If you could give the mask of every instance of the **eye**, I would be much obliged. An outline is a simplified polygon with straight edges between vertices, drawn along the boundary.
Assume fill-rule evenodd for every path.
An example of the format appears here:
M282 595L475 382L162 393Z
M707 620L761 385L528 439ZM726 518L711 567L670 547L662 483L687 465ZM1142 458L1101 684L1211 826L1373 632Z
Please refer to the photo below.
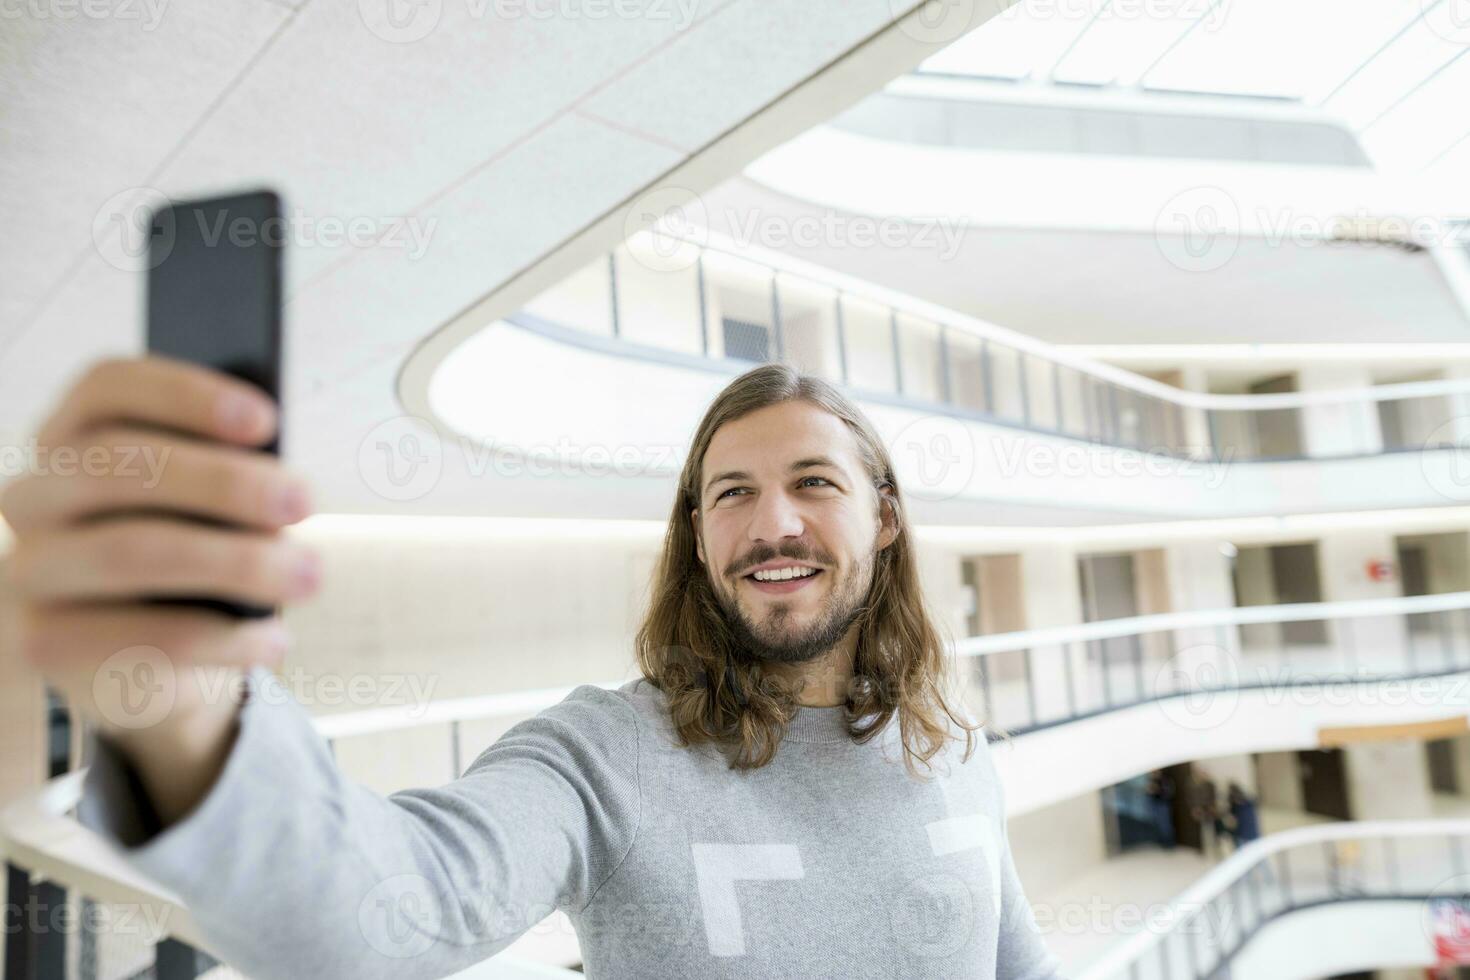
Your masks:
M808 476L799 481L799 485L803 485L809 480L815 480L827 486L836 486L825 478L816 476ZM732 487L719 494L716 498L717 501L723 499L732 493L745 490L748 488L740 487Z

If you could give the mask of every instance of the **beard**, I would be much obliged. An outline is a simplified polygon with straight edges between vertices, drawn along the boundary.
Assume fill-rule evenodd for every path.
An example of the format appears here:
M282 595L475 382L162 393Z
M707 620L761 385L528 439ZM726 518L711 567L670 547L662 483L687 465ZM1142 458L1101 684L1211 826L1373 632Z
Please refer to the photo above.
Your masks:
M734 593L728 593L716 582L713 590L730 633L739 647L755 660L786 664L799 664L814 660L834 648L864 612L867 595L872 583L876 554L875 549L842 578L832 584L810 623L802 625L793 610L796 602L775 599L763 602L764 616L758 620L749 615L743 605L738 584ZM821 574L836 575L835 570L829 566Z

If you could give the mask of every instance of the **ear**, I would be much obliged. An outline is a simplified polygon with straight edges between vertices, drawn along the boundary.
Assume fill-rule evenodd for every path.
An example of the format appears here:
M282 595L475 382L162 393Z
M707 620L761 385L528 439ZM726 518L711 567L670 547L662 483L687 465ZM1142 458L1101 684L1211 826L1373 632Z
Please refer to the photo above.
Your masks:
M695 539L697 556L701 564L705 564L706 560L702 543L702 538L698 508L691 510L690 515L691 523Z
M879 551L892 544L897 538L899 534L899 524L897 516L897 499L893 492L891 487L885 484L877 489L878 497L880 528L876 546Z

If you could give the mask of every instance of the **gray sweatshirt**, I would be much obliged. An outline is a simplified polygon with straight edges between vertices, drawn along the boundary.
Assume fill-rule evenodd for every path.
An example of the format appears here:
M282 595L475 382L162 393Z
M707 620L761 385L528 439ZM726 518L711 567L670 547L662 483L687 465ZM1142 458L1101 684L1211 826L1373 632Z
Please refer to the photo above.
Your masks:
M755 771L731 770L714 746L676 747L661 692L641 678L612 691L588 684L508 731L447 785L379 795L345 778L306 712L269 670L253 669L236 742L214 787L184 819L161 831L133 770L107 739L94 737L79 818L120 846L130 865L181 895L217 954L252 978L437 978L467 967L504 948L557 908L570 915L590 978L943 978L1038 980L1058 977L1012 865L999 780L983 738L963 765L963 742L950 743L927 782L906 772L895 721L865 746L849 740L842 708L800 708L772 763Z

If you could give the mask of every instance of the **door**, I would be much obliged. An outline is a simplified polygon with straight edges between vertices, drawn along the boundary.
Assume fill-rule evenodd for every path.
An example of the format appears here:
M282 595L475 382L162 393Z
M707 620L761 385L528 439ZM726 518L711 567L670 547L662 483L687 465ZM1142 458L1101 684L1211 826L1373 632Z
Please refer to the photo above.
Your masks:
M1021 590L1021 563L1019 554L979 555L962 561L962 582L971 595L966 620L969 636L976 636L1023 631L1026 627L1024 600ZM1026 651L1016 650L998 652L968 659L971 681L981 688L986 720L1001 727L1010 728L1030 723L1030 694L1026 689Z
M1271 546L1269 555L1278 603L1309 603L1321 601L1321 591L1316 543L1304 543ZM1285 645L1321 645L1327 642L1326 622L1317 621L1286 622L1281 624L1281 638Z
M1172 791L1172 815L1177 845L1204 851L1204 840L1200 822L1193 817L1192 810L1196 792L1196 781L1191 763L1181 763L1161 770Z
M1085 622L1131 617L1139 614L1133 555L1127 553L1079 555L1078 564ZM1141 700L1145 694L1142 676L1142 651L1140 637L1133 635L1087 641L1089 662L1100 676L1101 695L1105 705L1126 704Z
M1352 820L1344 754L1341 749L1302 750L1298 753L1302 792L1303 808L1308 812L1340 820Z
M1454 743L1449 739L1439 739L1426 742L1425 746L1432 793L1455 794L1460 793L1455 764Z
M1256 456L1270 458L1299 458L1303 455L1299 419L1299 412L1295 409L1285 408L1249 412L1252 421ZM1297 390L1293 375L1283 375L1250 385L1249 390L1254 394L1288 393Z

